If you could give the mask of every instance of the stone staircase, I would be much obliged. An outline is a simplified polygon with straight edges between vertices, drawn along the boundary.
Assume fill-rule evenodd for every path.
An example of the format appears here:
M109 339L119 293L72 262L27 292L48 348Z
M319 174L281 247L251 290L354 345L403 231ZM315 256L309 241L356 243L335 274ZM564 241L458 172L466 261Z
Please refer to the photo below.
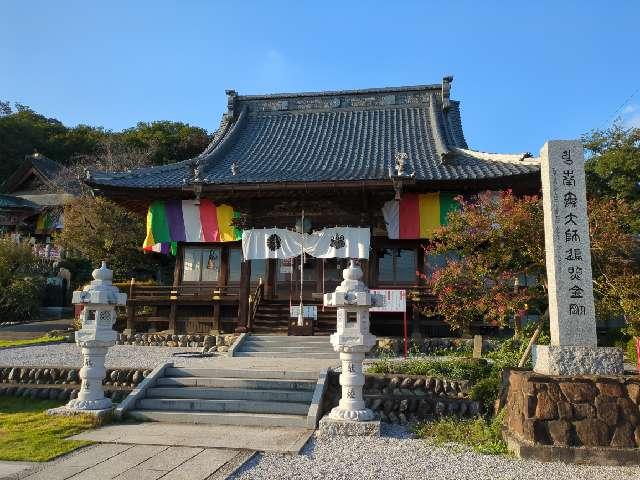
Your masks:
M291 319L289 315L289 300L262 300L258 306L255 316L253 320L252 331L257 334L276 334L287 335L288 329L288 323ZM333 307L323 307L319 301L305 301L305 305L316 305L318 317L315 324L314 331L314 335L329 335L336 331L336 309Z
M318 377L318 373L276 370L188 368L167 368L163 377L158 378L155 384L146 390L144 398L139 399L133 409L127 412L134 419L179 423L282 427L315 428L315 424L310 427L307 418Z
M234 353L234 357L288 358L305 358L326 359L339 358L339 354L333 350L328 337L324 336L293 336L271 335L257 335L249 334L245 339L238 349Z

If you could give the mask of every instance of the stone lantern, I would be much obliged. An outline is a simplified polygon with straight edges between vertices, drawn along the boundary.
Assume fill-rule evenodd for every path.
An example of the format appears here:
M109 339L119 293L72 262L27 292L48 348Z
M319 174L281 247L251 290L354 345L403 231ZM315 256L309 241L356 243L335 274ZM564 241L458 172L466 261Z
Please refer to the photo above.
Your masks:
M329 419L356 422L368 422L374 420L374 413L366 407L363 398L363 388L365 380L362 368L365 355L376 343L376 338L370 332L369 309L372 304L372 296L367 288L361 280L364 272L351 259L349 267L343 271L343 280L333 293L324 294L324 306L337 306L337 331L329 337L334 349L339 352L342 366L342 371L339 378L342 391L342 395L338 405L329 413Z
M106 372L105 367L105 358L109 347L115 344L117 334L112 328L116 318L116 305L126 305L127 295L119 292L118 288L112 285L112 270L107 268L106 262L102 262L101 267L91 272L94 280L81 291L74 291L72 303L85 305L80 317L83 327L75 333L76 344L82 348L83 365L80 371L81 387L77 398L70 401L64 408L71 410L91 412L109 410L113 407L110 399L105 397L102 385Z

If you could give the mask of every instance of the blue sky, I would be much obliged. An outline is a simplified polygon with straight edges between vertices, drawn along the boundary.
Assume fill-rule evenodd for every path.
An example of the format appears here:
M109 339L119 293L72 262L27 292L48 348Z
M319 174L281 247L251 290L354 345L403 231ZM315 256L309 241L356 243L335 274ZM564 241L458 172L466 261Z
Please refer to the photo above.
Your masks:
M20 102L70 125L84 123L118 130L135 125L136 121L179 120L214 130L226 108L225 89L234 88L241 94L342 89L439 83L443 75L454 74L452 97L461 101L465 133L471 148L490 151L537 151L547 138L573 138L594 128L604 128L618 115L626 124L640 126L640 84L639 37L640 1L561 1L509 2L447 1L237 1L111 1L106 2L6 0L0 18L0 99Z

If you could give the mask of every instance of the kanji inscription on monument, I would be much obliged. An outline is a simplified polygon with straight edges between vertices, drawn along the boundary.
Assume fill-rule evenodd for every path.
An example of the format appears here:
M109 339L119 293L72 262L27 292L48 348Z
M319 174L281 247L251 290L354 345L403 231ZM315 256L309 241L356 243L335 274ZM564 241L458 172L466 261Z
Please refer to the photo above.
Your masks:
M546 143L541 152L546 260L549 292L549 309L552 345L583 345L596 346L596 324L593 295L591 263L585 180L583 149L580 141L554 141Z
M614 348L597 348L597 342L590 246L583 150L581 142L576 140L562 141L548 141L541 150L541 175L543 200L546 262L548 287L551 346L537 346L534 350L534 370L540 373L559 375L588 374L612 374L622 372L622 351Z

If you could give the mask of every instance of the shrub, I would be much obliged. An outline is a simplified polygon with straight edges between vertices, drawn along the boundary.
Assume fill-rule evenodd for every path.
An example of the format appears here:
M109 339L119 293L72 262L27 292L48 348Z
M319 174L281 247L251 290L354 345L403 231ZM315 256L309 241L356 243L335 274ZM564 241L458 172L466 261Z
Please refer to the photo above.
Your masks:
M42 275L45 271L44 265L33 253L31 248L27 243L17 244L9 240L0 240L0 317L9 320L25 320L34 317L38 312L44 290L44 279Z
M414 432L421 438L431 438L437 446L451 442L459 443L470 446L477 452L487 454L503 454L507 452L506 444L502 438L501 431L504 420L504 411L489 420L479 416L473 419L460 419L453 417L446 417L432 421L420 423L414 428Z
M36 317L38 313L44 288L44 282L42 278L38 277L26 277L22 278L15 278L9 281L4 287L0 293L0 317L14 320L27 320Z
M491 376L481 379L471 388L470 397L474 400L480 401L486 408L490 408L497 398L500 390L501 384L500 376L494 375L492 374Z
M368 369L368 373L383 373L413 375L418 375L437 376L459 380L467 380L475 382L489 374L491 367L486 361L482 359L458 358L446 361L429 360L425 358L411 358L404 361L394 361L384 358L373 363Z

